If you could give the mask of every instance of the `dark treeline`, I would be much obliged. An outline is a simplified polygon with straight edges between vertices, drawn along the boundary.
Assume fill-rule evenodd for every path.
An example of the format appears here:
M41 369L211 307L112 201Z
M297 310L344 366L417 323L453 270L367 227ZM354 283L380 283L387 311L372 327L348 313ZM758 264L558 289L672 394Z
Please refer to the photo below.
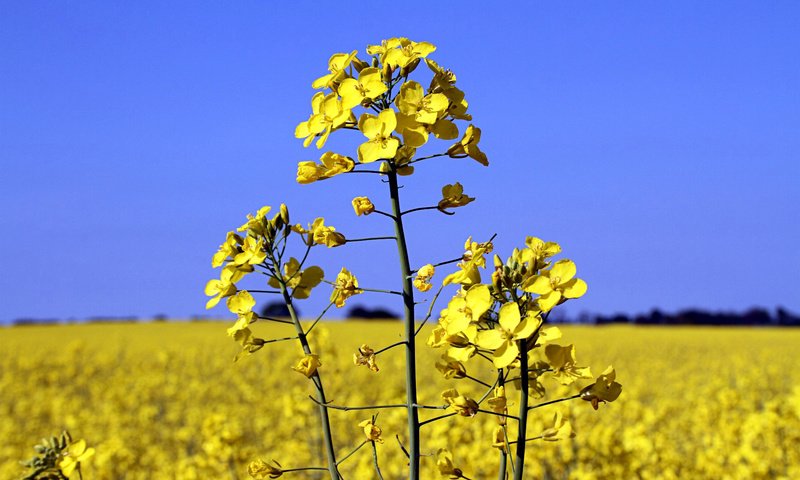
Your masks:
M800 316L780 307L771 312L763 308L753 308L742 313L728 312L713 312L697 309L688 309L673 313L665 313L657 309L645 314L631 316L624 314L618 314L607 316L582 313L576 319L556 314L549 318L549 323L590 324L602 325L619 324L650 325L700 325L800 327ZM83 320L71 318L64 321L52 318L19 318L9 323L16 326L33 325L49 325L67 323L119 323L143 321L170 321L170 316L159 314L143 320L133 316L109 316L93 317ZM368 307L361 305L354 305L347 310L347 319L399 319L401 315L381 307ZM265 306L259 314L265 317L288 317L288 311L284 305L276 302ZM221 319L215 316L197 316L187 319L191 321L216 321Z
M800 317L779 306L774 312L761 308L753 308L742 313L728 312L713 312L697 309L689 309L680 311L676 313L664 313L657 309L653 309L650 313L631 316L624 314L618 314L609 316L581 314L577 319L573 319L562 317L552 319L557 323L575 323L605 325L610 324L663 325L708 325L731 326L800 326Z

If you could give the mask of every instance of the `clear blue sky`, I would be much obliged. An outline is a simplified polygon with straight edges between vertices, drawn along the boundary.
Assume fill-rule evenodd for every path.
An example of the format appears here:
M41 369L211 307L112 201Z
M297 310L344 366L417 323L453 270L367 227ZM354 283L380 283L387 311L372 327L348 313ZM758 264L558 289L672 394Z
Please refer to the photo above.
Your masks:
M412 261L416 266L458 256L467 234L483 239L498 233L497 248L504 256L528 234L560 242L589 285L589 293L570 307L568 312L637 313L656 307L669 311L690 307L741 310L754 306L800 308L800 2L506 2L487 8L487 2L145 2L83 2L1 1L0 6L0 240L5 265L0 280L0 322L22 317L150 316L161 313L180 318L204 312L203 284L215 275L209 260L226 233L262 204L289 203L296 221L322 215L350 237L389 234L390 225L380 216L355 218L349 203L354 195L368 195L385 206L384 187L374 176L354 175L306 186L293 183L297 161L319 158L293 137L294 126L310 114L311 80L324 73L328 56L400 35L439 46L432 58L457 73L492 165L487 169L470 160L424 161L403 189L404 207L434 203L443 184L458 181L478 200L451 217L425 211L410 221ZM313 251L331 278L342 264L357 274L363 286L397 289L398 273L392 243ZM363 303L401 309L395 298L361 297ZM343 153L354 155L354 143L331 143ZM300 305L305 314L312 314L323 300Z

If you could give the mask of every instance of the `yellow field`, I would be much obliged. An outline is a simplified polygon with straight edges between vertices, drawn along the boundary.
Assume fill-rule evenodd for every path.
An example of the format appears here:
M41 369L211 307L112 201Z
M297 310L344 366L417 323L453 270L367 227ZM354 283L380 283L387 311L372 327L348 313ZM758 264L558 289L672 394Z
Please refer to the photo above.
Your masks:
M246 478L246 464L255 458L276 459L285 467L319 465L316 410L307 396L312 391L308 380L290 369L299 357L299 347L292 343L276 343L235 364L231 361L239 347L224 334L228 323L162 323L146 324L50 326L5 328L0 332L0 479L14 479L23 472L17 461L29 458L38 439L66 428L98 450L84 470L87 479L215 479ZM576 343L578 361L598 374L611 362L624 389L621 398L595 412L587 402L576 400L533 411L528 432L539 432L549 424L556 407L568 416L579 435L571 441L529 444L529 478L800 478L800 376L797 357L800 330L728 328L564 327L564 344ZM400 323L344 322L324 325L325 336L316 342L323 365L320 370L330 399L338 404L401 403L405 401L399 349L379 355L380 373L352 365L352 353L364 342L377 348L400 340ZM496 478L497 451L490 447L494 418L479 414L473 418L456 417L422 427L423 453L449 447L457 463L472 480ZM486 389L465 380L446 381L433 366L441 352L424 346L425 332L420 335L420 403L441 404L440 391L453 386L478 398ZM377 446L385 478L400 478L404 462L394 434L405 435L404 410L382 410L377 420L387 442ZM364 438L357 424L372 412L333 412L332 417L340 459ZM370 448L364 448L344 463L342 470L347 479L375 479ZM260 337L280 337L289 330L258 324ZM438 478L432 458L423 458L424 478ZM568 392L548 382L548 399ZM469 372L491 382L492 370ZM283 478L316 478L309 475L287 473Z

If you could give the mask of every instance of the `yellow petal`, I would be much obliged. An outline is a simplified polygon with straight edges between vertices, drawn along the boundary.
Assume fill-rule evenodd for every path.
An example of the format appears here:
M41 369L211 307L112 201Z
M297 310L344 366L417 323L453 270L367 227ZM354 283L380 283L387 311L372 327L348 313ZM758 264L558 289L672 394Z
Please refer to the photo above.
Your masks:
M538 298L538 304L540 309L544 312L550 311L558 304L562 297L560 291L551 291L550 293L543 295Z
M552 289L550 278L544 275L536 275L526 280L523 285L523 289L525 292L538 294L539 295L544 295L550 293Z
M509 342L507 341L498 349L494 352L493 361L495 368L504 368L512 363L516 358L519 353L519 349L514 341Z
M564 285L563 293L564 297L573 299L578 298L582 296L586 293L587 289L587 285L585 281L578 279L573 278Z
M478 332L475 343L482 348L493 350L498 349L505 341L503 334L500 330L494 329L490 330L483 330Z
M528 314L524 320L517 326L513 333L515 339L526 339L530 337L538 329L542 322L541 316Z
M549 274L551 279L558 278L560 279L559 285L565 283L573 278L576 273L576 265L570 260L564 259L555 263L551 269Z
M467 306L472 311L472 320L477 321L491 306L493 302L488 285L482 284L477 284L469 288L465 298Z
M513 332L520 322L521 317L519 307L516 302L508 302L501 306L498 315L500 324L507 332Z

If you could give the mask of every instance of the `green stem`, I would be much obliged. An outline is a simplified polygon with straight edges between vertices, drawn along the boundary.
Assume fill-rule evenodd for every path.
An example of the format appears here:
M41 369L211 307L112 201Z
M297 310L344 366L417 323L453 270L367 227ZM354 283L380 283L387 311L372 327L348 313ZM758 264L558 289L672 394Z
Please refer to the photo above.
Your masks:
M449 414L445 414L435 417L431 418L427 420L420 422L420 427L426 424L430 423L446 418L456 415L458 414L454 413L447 413Z
M352 456L354 454L366 444L369 441L365 440L363 442L356 447L349 453L338 462L337 465L342 463Z
M336 405L328 403L326 404L322 404L316 399L310 396L309 396L311 400L327 408L345 411L360 410L386 409L389 408L405 408L408 406L405 404L397 404L379 405L357 406L358 407L348 406Z
M379 464L376 445L374 441L373 440L372 444L374 463L377 475L380 480L384 480L384 476L383 478L379 465Z
M517 442L514 460L516 467L514 474L514 480L523 480L526 439L528 404L529 377L528 374L528 355L527 340L523 339L519 341L520 359L520 391L519 420Z
M410 265L402 220L397 174L393 166L388 175L392 212L395 218L395 231L401 270L405 316L406 366L406 381L409 445L409 480L418 480L420 463L419 426L418 410L414 407L417 402L417 394L415 340L415 320L413 290Z
M506 480L507 472L507 465L508 461L507 456L508 443L505 449L500 449L500 454L498 480ZM499 369L497 379L496 381L499 386L503 387L505 383L504 377L504 373L503 369ZM503 428L503 433L505 441L507 442L506 432Z
M402 342L397 342L395 343L380 349L380 350L374 352L374 355L377 355L397 346L399 346L405 344L405 341L400 341Z
M528 410L532 410L538 408L539 408L561 402L579 398L581 397L581 394L577 394L572 396L545 402L532 406L528 407Z
M465 375L465 379L466 378L475 382L483 386L490 388L492 388L492 385L489 384L469 375Z
M388 240L395 239L395 237L389 236L380 236L376 237L370 237L351 239L346 239L346 243L362 242L366 241L383 240Z
M332 480L339 480L341 476L337 468L336 456L331 433L330 423L324 390L319 372L315 372L312 378L316 377L313 382L317 391L317 401L320 405L319 410L328 464L328 470ZM311 354L311 350L305 332L304 332L296 311L293 306L291 297L287 290L285 283L279 280L281 292L305 354Z

